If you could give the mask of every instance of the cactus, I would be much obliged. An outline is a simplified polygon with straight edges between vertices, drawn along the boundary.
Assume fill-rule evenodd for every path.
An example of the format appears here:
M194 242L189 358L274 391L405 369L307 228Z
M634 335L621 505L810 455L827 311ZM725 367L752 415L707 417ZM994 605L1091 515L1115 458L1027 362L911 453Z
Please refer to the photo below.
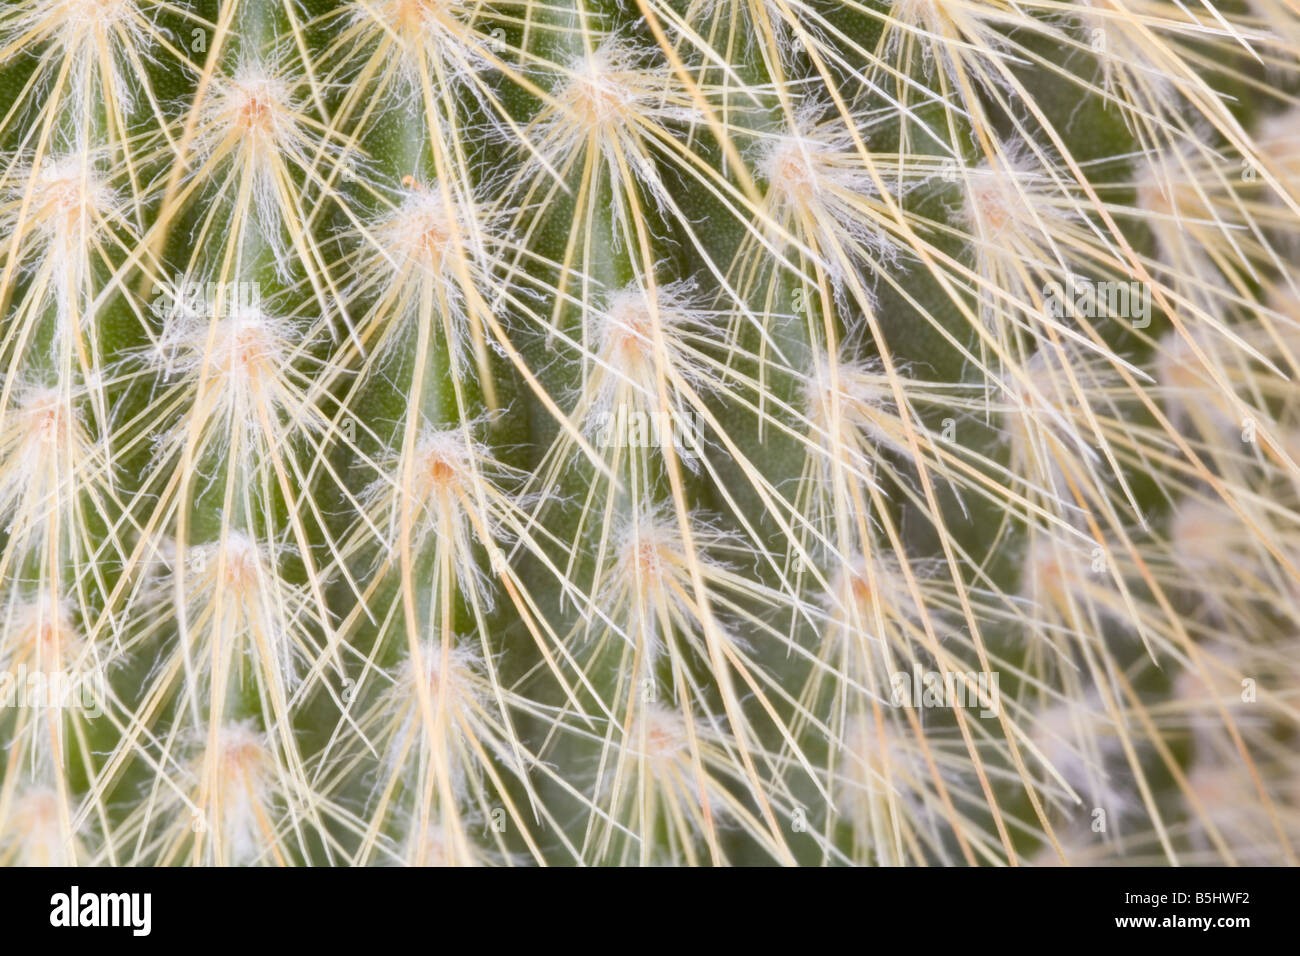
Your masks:
M4 865L1264 864L1296 862L1300 613L1300 295L1293 266L1300 243L1300 11L1288 0L826 0L11 0L0 13L0 855Z

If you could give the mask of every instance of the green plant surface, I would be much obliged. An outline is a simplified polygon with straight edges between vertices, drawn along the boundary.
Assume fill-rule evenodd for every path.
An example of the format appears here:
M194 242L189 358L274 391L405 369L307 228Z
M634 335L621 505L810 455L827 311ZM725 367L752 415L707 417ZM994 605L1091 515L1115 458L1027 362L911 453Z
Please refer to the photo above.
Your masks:
M1296 704L1300 681L1300 295L1293 266L1300 243L1300 15L1291 1L1022 0L9 0L0 11L0 865L808 865L1293 864L1300 831Z

